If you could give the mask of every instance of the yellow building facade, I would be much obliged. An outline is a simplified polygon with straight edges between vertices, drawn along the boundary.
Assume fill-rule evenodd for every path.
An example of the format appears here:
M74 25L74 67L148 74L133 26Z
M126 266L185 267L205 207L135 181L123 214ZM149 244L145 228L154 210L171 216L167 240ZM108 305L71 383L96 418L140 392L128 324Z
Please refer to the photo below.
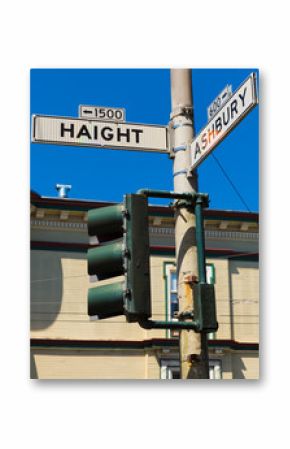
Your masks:
M124 316L98 321L91 320L87 314L87 291L91 286L87 272L86 252L88 247L87 226L87 210L104 206L110 203L76 200L65 198L46 198L32 192L31 202L31 379L178 379L180 375L178 332L166 330L145 330L135 323L127 323ZM207 273L207 282L214 283L216 296L219 327L217 332L209 335L210 379L259 379L259 310L258 215L254 213L208 210L205 213L205 234ZM150 264L152 307L152 319L161 320L175 319L175 313L178 309L175 269L174 226L173 210L164 206L150 206Z

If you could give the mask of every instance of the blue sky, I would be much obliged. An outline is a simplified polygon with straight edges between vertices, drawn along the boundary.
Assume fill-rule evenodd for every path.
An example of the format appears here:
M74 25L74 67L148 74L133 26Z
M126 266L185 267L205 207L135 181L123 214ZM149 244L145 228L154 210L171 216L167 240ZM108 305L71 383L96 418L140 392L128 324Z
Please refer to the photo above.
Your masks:
M31 74L31 114L77 117L79 104L126 108L126 121L131 122L167 125L171 109L170 90L170 69L32 69ZM172 171L172 161L164 154L54 145L33 143L31 147L31 188L43 196L58 196L55 187L57 183L72 184L72 189L68 196L72 198L111 201L122 201L123 194L133 192L141 188L172 190L173 186ZM199 191L209 193L210 197L210 208L217 209L258 211L259 160L258 139L258 108L256 106L213 152L216 157L242 197L243 203L211 155L198 167L199 181ZM195 128L197 134L207 122L207 107L227 84L231 84L234 92L254 69L193 69L192 74ZM152 199L152 203L167 204L168 200Z

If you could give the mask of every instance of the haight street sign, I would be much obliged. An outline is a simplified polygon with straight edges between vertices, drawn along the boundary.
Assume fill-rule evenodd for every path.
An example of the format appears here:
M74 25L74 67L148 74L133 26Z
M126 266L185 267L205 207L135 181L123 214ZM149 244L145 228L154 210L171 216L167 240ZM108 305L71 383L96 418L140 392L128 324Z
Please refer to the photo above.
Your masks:
M63 145L81 146L103 148L126 150L136 150L163 153L168 153L168 131L166 126L128 123L118 123L88 119L35 115L34 115L32 117L32 142L37 143L43 143Z
M189 172L195 169L216 147L243 118L255 107L258 102L257 94L256 77L255 73L251 73L247 79L243 83L227 101L217 114L212 118L193 141L191 145L191 159Z
M125 108L117 108L107 107L95 106L79 105L79 116L80 118L110 121L121 122L125 122Z

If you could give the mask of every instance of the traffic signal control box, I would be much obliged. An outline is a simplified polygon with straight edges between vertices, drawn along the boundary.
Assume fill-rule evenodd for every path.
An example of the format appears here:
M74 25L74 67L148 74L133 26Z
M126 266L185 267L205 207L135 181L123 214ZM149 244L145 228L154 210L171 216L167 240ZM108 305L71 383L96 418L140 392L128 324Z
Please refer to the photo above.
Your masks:
M194 317L197 323L197 332L215 332L218 328L218 324L216 314L216 306L214 285L205 283L195 283L194 286Z

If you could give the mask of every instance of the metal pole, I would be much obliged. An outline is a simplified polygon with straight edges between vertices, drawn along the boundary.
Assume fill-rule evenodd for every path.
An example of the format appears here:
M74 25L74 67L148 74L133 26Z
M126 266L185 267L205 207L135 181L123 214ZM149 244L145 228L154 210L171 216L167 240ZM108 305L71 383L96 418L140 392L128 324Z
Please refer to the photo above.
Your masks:
M208 198L205 198L199 195L197 198L195 206L196 230L196 238L198 258L198 263L199 283L206 283L206 268L205 247L204 230L203 211L204 201L206 202L206 206L208 206ZM207 373L209 379L209 369L208 352L207 333L201 332L200 336L201 340L201 348L202 346L201 356L205 373Z
M195 206L196 230L196 239L198 258L198 264L199 282L206 283L206 272L205 249L204 235L203 216L203 199L198 195Z
M191 192L192 193L186 192L178 193L170 191L169 191L146 189L142 188L144 189L139 189L136 194L144 195L150 197L164 198L168 198L183 199L192 202L192 204L194 204L196 196L195 194Z
M174 155L173 171L174 189L176 193L188 192L197 193L197 175L195 171L190 178L186 177L190 162L189 155L189 147L194 137L191 69L171 69L171 104L172 110L170 118L173 129ZM187 206L177 200L175 216L175 237L179 310L182 314L193 310L193 292L192 283L198 276L198 267L195 228L195 220L194 209ZM181 330L180 335L180 362L182 378L204 379L209 377L208 370L208 364L205 359L206 349L206 338L191 330Z
M198 323L194 320L193 320L189 322L183 322L177 321L179 322L170 321L172 322L166 321L144 320L139 320L138 323L140 326L146 329L168 329L177 330L184 329L191 330L195 329L196 330L198 326Z

